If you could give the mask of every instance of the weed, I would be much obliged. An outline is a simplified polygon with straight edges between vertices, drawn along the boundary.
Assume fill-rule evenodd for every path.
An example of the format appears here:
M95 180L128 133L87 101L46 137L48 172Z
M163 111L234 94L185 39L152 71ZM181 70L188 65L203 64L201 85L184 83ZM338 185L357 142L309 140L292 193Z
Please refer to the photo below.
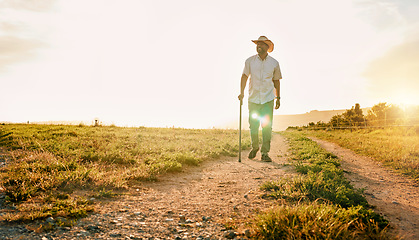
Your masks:
M116 193L115 193L111 190L105 190L104 188L100 190L96 196L98 198L111 198L117 195Z

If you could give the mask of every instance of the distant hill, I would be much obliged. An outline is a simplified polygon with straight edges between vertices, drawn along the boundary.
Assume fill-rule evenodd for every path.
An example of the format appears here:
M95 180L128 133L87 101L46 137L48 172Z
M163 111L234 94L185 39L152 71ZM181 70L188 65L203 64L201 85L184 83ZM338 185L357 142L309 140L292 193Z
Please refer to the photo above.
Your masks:
M332 117L336 115L341 114L347 110L336 110L322 111L314 110L307 113L302 114L288 115L274 115L273 130L276 131L281 131L287 129L287 127L292 126L302 126L307 125L311 122L312 122L316 123L320 121L325 122L329 122Z

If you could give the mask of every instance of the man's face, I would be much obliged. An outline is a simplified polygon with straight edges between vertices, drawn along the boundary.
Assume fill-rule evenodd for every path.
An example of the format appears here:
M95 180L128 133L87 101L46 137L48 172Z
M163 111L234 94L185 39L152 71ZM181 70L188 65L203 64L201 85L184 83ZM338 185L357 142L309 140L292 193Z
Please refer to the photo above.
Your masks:
M260 41L258 42L257 43L257 52L260 54L268 53L267 52L269 48L269 46L265 43L261 41Z

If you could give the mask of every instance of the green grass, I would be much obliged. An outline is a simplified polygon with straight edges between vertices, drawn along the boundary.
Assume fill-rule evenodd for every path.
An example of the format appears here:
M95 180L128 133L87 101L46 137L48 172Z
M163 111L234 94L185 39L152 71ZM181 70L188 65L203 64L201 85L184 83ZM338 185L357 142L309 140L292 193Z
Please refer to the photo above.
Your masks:
M311 204L299 204L290 206L286 205L279 206L258 217L256 222L254 239L303 239L307 240L311 239L315 240L322 239L340 239L344 240L351 239L391 239L386 235L386 231L379 227L372 217L375 214L371 211L367 211L361 207L352 207L347 209L338 207L330 204L320 204L315 202ZM366 219L372 219L367 221Z
M51 216L58 216L74 218L82 217L95 208L92 202L86 201L91 197L111 197L115 195L114 191L119 191L127 188L139 181L157 180L159 176L168 172L178 172L186 165L196 165L208 159L214 159L224 156L237 156L238 150L238 132L233 130L200 130L169 128L134 128L106 127L42 125L5 124L0 126L0 147L7 149L8 156L12 159L8 165L0 170L0 183L5 190L7 202L14 205L18 210L4 215L0 218L7 221L30 221ZM242 138L242 149L250 148L248 133L244 132Z
M307 134L329 141L334 142L343 147L350 149L359 154L370 157L385 164L402 173L418 181L419 181L419 126L415 127L399 127L380 129L364 129L349 131L351 130L317 131L306 131Z
M344 178L343 170L339 168L340 162L336 156L322 149L314 142L304 136L302 132L292 131L288 131L281 133L289 139L292 157L297 171L300 175L290 179L281 179L264 183L260 188L266 192L262 197L285 200L285 204L260 215L254 223L255 239L392 239L387 233L388 221L373 211L363 195L361 189L356 189Z

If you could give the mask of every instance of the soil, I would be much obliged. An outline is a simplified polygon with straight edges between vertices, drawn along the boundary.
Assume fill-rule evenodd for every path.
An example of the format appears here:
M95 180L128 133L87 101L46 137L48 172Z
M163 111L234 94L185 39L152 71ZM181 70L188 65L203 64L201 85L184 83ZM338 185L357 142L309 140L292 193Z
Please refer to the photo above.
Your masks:
M167 174L161 177L155 182L145 182L133 187L120 196L108 199L90 199L96 202L96 208L93 214L80 220L72 227L59 227L49 232L39 232L39 226L46 223L55 224L57 219L50 218L42 222L18 225L0 224L0 239L162 239L246 239L250 231L249 222L258 213L282 203L261 198L260 185L265 182L295 175L294 167L288 163L288 146L286 140L278 134L273 134L271 154L272 163L260 162L260 151L254 160L247 159L248 151L242 152L242 162L238 163L238 157L228 157L203 162L200 166L188 166L180 173ZM397 227L391 230L409 239L419 239L417 227L418 215L418 186L411 181L379 165L370 159L359 156L334 144L314 139L329 151L333 152L341 158L343 168L349 172L347 176L356 187L365 188L368 201L377 207L376 211L381 212ZM0 215L5 209L1 200L3 199L0 188ZM5 162L6 157L0 155L0 162Z

